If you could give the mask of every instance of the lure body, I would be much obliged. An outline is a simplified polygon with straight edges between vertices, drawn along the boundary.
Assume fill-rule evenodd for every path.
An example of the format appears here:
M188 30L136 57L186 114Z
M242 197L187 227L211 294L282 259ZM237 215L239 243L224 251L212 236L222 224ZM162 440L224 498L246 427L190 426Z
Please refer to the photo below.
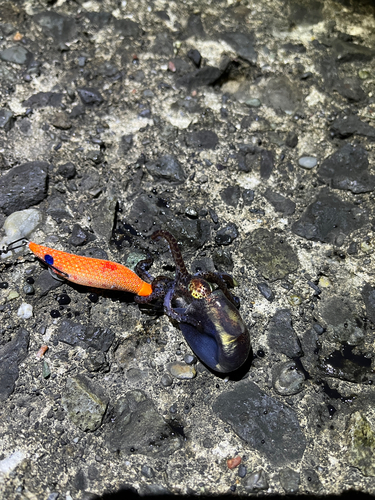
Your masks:
M162 299L165 313L171 318L177 321L186 340L196 355L211 369L223 373L233 372L242 366L250 355L251 349L249 332L238 311L239 300L227 289L235 286L235 281L231 276L225 273L198 273L194 275L189 274L183 261L177 242L173 236L166 231L157 231L151 236L153 240L162 236L168 241L176 267L175 279L160 276L152 280L153 293L145 297L135 297L137 303L147 303L157 299ZM136 270L141 276L144 271L138 263Z
M131 270L120 264L111 261L76 255L53 249L32 242L28 242L28 247L35 255L52 269L55 273L72 282L85 286L106 289L130 292L142 296L146 296L152 294L152 286L148 283L144 281Z

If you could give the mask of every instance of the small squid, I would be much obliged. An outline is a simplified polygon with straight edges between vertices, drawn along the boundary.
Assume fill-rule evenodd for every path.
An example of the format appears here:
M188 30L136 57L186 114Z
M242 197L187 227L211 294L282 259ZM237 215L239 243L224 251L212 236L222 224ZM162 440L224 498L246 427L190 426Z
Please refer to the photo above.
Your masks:
M176 240L168 231L160 230L152 234L151 239L164 238L168 243L176 266L175 279L161 276L153 278L148 274L147 270L152 264L151 260L143 261L137 265L136 272L144 279L151 280L153 292L145 297L135 296L135 302L145 304L157 299L163 299L164 311L170 318L177 321L184 337L193 351L203 363L213 370L224 373L233 372L242 366L248 358L251 351L250 338L249 332L238 311L238 299L227 289L235 286L235 280L227 273L198 272L194 276L188 273Z

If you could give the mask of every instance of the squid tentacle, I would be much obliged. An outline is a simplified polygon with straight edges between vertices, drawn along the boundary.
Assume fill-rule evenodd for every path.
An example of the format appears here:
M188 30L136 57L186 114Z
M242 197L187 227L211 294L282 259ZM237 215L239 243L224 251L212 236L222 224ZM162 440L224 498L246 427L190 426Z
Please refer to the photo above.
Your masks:
M189 272L188 272L183 259L180 249L179 249L177 240L168 232L164 230L158 230L153 233L150 237L154 240L161 237L163 238L168 242L173 259L175 263L176 269L176 281L180 281L180 277L186 277L190 276Z

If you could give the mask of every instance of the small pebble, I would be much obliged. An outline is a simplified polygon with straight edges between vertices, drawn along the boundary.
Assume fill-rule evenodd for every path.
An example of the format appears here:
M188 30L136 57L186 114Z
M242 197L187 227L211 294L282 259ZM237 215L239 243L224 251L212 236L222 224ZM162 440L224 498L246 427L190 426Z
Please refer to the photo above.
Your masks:
M146 465L143 465L141 469L141 474L148 478L152 478L156 475L155 474L153 470L150 466Z
M187 207L185 210L185 214L190 218L194 219L198 218L198 213L195 209L191 207Z
M43 361L42 374L42 375L44 379L48 379L50 377L51 373L48 363L45 361Z
M263 282L257 284L257 288L268 301L271 302L273 301L275 297L273 292L267 283Z
M238 476L242 478L244 478L246 476L247 472L247 467L245 465L241 464L240 464L238 468Z
M45 353L48 349L48 346L46 345L42 345L38 351L36 355L36 357L40 359L41 358L43 357Z
M173 362L167 364L167 368L171 375L176 378L181 380L190 379L194 378L196 375L196 371L194 367L182 362Z
M173 380L171 376L169 374L165 373L161 378L161 382L162 386L167 387L171 386L173 382Z
M13 290L11 290L8 295L7 298L8 301L15 299L19 297L19 293L17 291Z
M290 295L292 296L288 297L288 302L291 304L289 305L295 306L300 305L302 303L302 299L297 295Z
M320 324L316 323L313 326L313 327L315 331L318 335L322 335L323 334L325 330Z
M35 290L33 286L34 285L29 284L25 284L23 288L23 290L26 295L30 295L34 294Z
M248 106L253 107L260 107L261 105L261 101L259 99L255 98L251 98L245 101Z
M227 460L227 465L229 469L233 469L237 467L241 462L242 460L240 456L238 456Z
M191 365L196 363L197 362L197 358L194 355L190 354L185 354L184 358L183 358L185 363L188 365Z
M23 303L22 303L17 312L17 315L22 319L28 319L32 317L33 315L33 308L31 304Z
M315 167L317 164L317 159L314 157L306 157L308 156L299 158L298 162L300 166L307 169L311 169Z

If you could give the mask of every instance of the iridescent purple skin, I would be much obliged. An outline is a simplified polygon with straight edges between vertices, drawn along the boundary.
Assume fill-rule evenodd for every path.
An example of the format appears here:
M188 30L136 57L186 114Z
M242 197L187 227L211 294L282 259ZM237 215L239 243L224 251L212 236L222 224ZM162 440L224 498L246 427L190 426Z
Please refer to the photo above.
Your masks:
M135 302L143 304L159 299L163 300L164 311L169 317L178 322L183 335L193 351L201 361L214 371L225 373L233 372L242 366L249 356L251 349L249 332L238 311L239 300L227 289L235 286L234 280L229 274L223 273L201 272L191 275L186 268L176 239L167 231L159 230L152 234L151 239L164 238L168 242L176 268L175 278L160 276L154 279L147 271L152 264L152 259L140 262L135 271L143 279L151 282L153 292L146 297L135 297Z

